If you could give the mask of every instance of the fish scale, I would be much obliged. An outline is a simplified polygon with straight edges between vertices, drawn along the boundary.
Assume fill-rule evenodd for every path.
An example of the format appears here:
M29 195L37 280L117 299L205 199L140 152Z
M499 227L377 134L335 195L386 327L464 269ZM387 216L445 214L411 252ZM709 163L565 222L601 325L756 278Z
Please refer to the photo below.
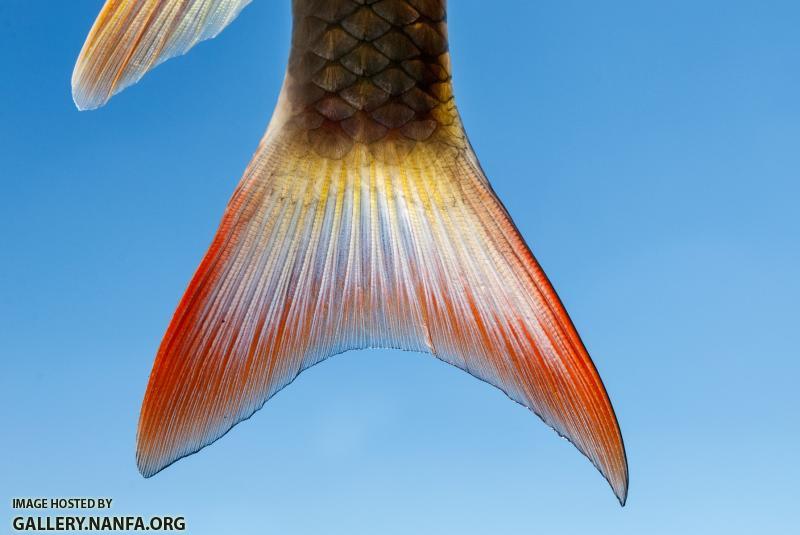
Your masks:
M402 157L408 154L418 142L448 145L463 143L463 136L453 98L445 5L444 0L321 0L317 1L295 0L293 4L294 20L292 44L285 93L292 111L288 122L302 131L311 147L322 156L337 159L346 156L357 142L369 146L379 153ZM392 151L378 150L387 144L392 146Z

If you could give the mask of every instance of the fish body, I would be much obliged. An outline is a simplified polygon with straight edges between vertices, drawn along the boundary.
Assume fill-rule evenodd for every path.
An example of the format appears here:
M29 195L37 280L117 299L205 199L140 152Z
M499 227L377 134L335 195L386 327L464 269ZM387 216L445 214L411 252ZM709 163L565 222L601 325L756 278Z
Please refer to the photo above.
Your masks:
M137 463L146 477L217 440L311 366L337 353L371 347L399 348L431 354L495 386L532 411L585 454L604 475L622 504L627 497L628 469L621 433L600 376L559 298L482 171L459 118L453 95L445 0L294 0L292 46L283 88L267 131L226 209L217 234L181 300L159 348L143 403L137 437ZM80 109L97 108L157 64L220 32L247 4L248 0L108 0L84 45L73 76L73 94Z
M293 3L294 19L292 46L280 109L286 109L294 127L307 131L306 142L322 157L343 158L358 144L380 159L398 163L419 143L451 145L455 143L462 149L465 141L454 102L444 4L440 2L416 2L416 7L405 0L391 0L371 3L340 0L313 2L298 0Z

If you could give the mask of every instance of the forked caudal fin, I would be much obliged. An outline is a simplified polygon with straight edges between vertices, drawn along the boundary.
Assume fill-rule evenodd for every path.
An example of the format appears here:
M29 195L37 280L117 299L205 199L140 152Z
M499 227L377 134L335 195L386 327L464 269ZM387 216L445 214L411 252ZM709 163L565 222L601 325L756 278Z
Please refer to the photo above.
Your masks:
M248 417L304 370L332 355L354 349L385 347L427 352L501 389L512 399L532 410L588 457L604 475L623 505L627 496L628 472L623 442L612 407L597 371L558 297L486 179L468 143L453 100L443 0L294 0L295 27L289 67L278 107L269 128L227 208L217 234L180 303L159 348L142 407L137 438L137 462L146 477L215 441L240 421ZM107 83L109 79L135 80L149 65L139 62L133 72L119 61L137 55L142 47L125 39L122 55L105 36L109 20L130 20L118 17L97 22L79 60L78 77L74 92L91 105L102 103L121 86ZM107 5L150 6L153 17L181 6L187 16L198 6L229 7L232 14L247 3L216 0L109 0ZM185 23L175 22L154 34L164 43L190 43L172 35L187 32ZM95 57L90 42L96 32L110 49ZM150 23L137 28L142 37L154 32ZM148 58L161 58L157 48L148 47ZM130 31L114 26L116 34L128 36Z
M217 439L239 421L247 418L303 370L328 357L354 348L391 347L430 353L505 391L574 443L607 476L619 498L625 499L626 471L620 433L602 383L554 291L468 152L438 151L425 144L417 145L401 164L379 163L368 150L358 146L340 161L319 157L304 144L278 135L264 142L227 208L221 227L182 301L159 350L143 406L139 430L138 466L146 477Z

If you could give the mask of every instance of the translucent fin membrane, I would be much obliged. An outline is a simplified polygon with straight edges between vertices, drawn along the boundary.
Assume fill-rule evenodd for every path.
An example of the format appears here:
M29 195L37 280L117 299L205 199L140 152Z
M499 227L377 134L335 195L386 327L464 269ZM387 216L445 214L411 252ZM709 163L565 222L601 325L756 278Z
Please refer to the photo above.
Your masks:
M72 78L73 98L78 108L83 110L96 108L103 105L115 94L138 81L148 71L165 60L185 53L200 41L214 37L227 26L251 0L107 0L88 36L75 67Z
M578 447L608 479L621 502L627 494L627 468L622 440L612 408L598 374L553 289L487 183L470 151L439 151L419 143L400 165L378 162L364 146L358 145L341 161L320 157L294 136L278 132L263 142L226 210L221 227L180 304L159 350L142 409L138 435L138 463L143 474L149 477L176 460L208 445L255 411L306 368L330 356L355 348L386 347L428 352L503 390L509 397L527 407Z

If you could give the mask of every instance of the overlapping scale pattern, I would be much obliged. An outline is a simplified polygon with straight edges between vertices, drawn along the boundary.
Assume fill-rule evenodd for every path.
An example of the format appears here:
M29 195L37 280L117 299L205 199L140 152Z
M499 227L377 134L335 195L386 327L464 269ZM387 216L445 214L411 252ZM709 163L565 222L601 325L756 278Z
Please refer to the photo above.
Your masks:
M447 35L446 13L442 1L418 0L295 0L294 5L295 24L285 94L293 114L293 124L306 130L308 143L322 156L342 159L357 143L368 145L380 160L401 161L418 143L428 142L462 148L465 142L453 97Z

